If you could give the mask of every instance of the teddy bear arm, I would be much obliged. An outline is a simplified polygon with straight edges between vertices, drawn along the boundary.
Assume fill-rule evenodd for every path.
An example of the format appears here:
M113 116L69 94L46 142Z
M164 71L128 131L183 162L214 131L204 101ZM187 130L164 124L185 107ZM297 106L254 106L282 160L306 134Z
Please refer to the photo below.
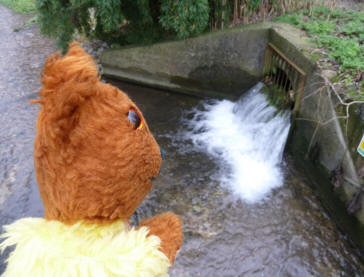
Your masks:
M172 266L176 255L181 246L183 237L182 230L182 224L180 218L176 215L170 212L167 212L145 220L142 220L140 224L139 223L139 228L143 226L148 227L149 231L148 235L153 235L158 236L161 240L161 250L169 259Z

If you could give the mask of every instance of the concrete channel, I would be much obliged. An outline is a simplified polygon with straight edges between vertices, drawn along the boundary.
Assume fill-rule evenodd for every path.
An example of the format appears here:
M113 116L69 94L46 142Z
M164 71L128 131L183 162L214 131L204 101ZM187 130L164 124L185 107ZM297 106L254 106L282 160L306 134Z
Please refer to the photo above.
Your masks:
M265 58L268 43L275 45L285 56L306 74L303 91L295 96L296 110L288 143L286 149L291 153L298 165L304 169L321 201L340 228L346 233L357 246L364 250L364 200L361 196L364 181L360 173L364 168L364 159L356 151L364 129L364 105L352 106L348 123L342 119L345 111L335 94L324 82L325 81L311 56L313 46L303 32L285 24L265 23L210 33L199 37L178 41L166 42L147 46L105 50L101 58L105 76L156 88L203 97L237 99L242 93L264 78Z

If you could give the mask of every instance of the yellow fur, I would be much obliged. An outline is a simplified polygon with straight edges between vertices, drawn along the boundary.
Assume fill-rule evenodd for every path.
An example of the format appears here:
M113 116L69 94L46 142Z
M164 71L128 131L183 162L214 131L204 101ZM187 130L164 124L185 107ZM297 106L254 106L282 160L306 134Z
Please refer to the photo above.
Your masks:
M7 269L2 277L55 277L59 276L76 277L102 277L125 276L129 277L136 276L168 276L169 259L159 250L161 240L156 236L147 236L148 230L145 226L137 230L129 228L124 221L120 220L108 225L86 224L79 222L73 225L66 225L58 221L49 221L42 218L24 218L4 227L6 232L1 236L4 240L0 245L2 251L9 246L16 245L16 249L9 256Z

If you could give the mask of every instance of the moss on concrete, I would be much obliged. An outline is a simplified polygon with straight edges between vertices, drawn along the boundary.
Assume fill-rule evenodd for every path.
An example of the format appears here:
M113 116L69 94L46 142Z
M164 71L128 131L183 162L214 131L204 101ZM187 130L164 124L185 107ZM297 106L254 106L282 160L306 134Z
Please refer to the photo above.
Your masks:
M307 177L311 186L311 187L329 214L334 220L338 227L343 233L347 234L352 243L362 249L364 249L364 226L355 215L349 215L346 211L346 203L342 198L343 193L340 193L340 188L336 192L330 182L330 174L325 167L324 167L317 161L309 161L304 159L302 155L297 155L297 149L292 152L295 157L295 162L297 167L301 168ZM306 149L307 145L306 143L306 147L302 147L302 149ZM300 144L305 143L301 141ZM296 137L295 139L301 139Z

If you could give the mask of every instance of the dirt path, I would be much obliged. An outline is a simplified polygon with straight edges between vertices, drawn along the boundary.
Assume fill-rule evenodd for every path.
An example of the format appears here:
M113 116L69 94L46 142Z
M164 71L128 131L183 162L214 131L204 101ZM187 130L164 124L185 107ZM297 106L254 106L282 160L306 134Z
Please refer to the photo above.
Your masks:
M34 174L33 161L33 144L38 106L28 104L29 100L37 98L40 86L40 73L46 57L55 51L55 43L51 40L41 37L38 29L35 25L17 32L12 30L22 25L29 18L15 13L0 5L0 124L0 226L11 222L18 218L25 216L41 216L43 212ZM0 273L2 272L5 255L0 255Z

